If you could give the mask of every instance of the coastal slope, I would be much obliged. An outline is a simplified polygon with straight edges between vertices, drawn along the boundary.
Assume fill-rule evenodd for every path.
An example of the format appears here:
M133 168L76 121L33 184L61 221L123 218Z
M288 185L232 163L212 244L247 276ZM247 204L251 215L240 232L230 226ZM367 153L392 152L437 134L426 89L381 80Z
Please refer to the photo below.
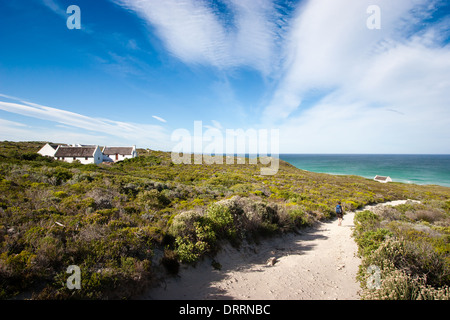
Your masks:
M248 245L238 250L227 246L216 256L215 261L221 264L221 270L214 269L211 265L211 259L205 259L194 267L187 267L180 270L179 276L167 279L159 287L149 290L141 299L172 299L176 300L189 299L197 300L206 299L294 300L311 299L317 300L324 299L336 299L341 300L358 299L359 284L355 279L361 259L356 256L357 246L351 236L353 224L354 212L350 212L345 216L342 226L338 226L337 220L322 222L317 222L315 226L304 230L299 234L289 234L264 241L258 245Z
M221 270L213 269L211 259L205 259L195 267L185 266L177 277L167 279L159 286L148 291L140 298L147 299L183 300L187 299L198 300L217 299L258 300L355 300L359 299L360 284L356 277L361 260L357 255L358 248L352 236L354 213L365 210L372 210L378 206L405 204L407 200L397 200L380 204L367 206L361 210L347 212L340 227L336 219L331 221L319 222L297 234L292 233L267 240L257 245L247 245L239 250L226 246L216 257L214 261L220 263Z

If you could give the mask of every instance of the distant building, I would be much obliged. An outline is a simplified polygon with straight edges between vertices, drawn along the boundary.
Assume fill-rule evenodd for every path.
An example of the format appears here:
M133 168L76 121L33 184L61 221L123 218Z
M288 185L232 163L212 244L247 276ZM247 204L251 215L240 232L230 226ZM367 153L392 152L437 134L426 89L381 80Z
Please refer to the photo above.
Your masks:
M56 151L59 145L51 143L46 143L37 153L43 156L55 157L54 156Z
M138 155L136 150L136 146L131 146L133 147L106 147L102 150L103 156L103 161L110 162L114 162L121 161L121 160L134 158Z
M374 180L382 183L392 182L392 179L388 176L380 176L376 175L374 178Z
M98 164L104 162L115 162L130 158L134 158L138 156L136 149L136 146L126 147L104 147L102 151L98 145L83 145L79 144L65 145L60 145L51 143L47 143L37 152L42 155L55 158L57 160L62 160L68 162L79 161L83 164L92 164L90 163Z
M54 154L54 158L58 160L62 160L70 163L77 160L84 164L98 164L103 162L103 156L99 146L85 146L81 147L63 146L59 146Z

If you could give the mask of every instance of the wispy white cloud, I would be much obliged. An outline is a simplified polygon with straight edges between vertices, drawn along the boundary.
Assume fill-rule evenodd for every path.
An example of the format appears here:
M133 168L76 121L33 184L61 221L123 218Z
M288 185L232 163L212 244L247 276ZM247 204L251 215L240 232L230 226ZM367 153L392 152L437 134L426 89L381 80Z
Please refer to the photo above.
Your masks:
M32 125L34 126L18 126L10 122L4 122L4 120L0 120L0 135L4 140L19 141L49 141L59 143L78 143L89 144L110 145L114 142L124 144L131 144L128 141L120 139L120 141L113 139L109 136L97 133L95 134L83 131L69 130L66 128L53 128L46 126Z
M235 55L238 63L251 66L264 74L268 74L277 69L281 60L282 38L284 31L286 16L279 12L273 1L261 0L230 0L230 6L234 12L236 33L229 35L228 39L231 43L231 51L228 55Z
M450 69L450 46L442 44L443 23L416 30L417 11L423 16L426 9L431 7L426 1L376 1L381 9L381 30L366 29L366 9L373 1L329 0L308 1L300 9L287 38L286 53L287 59L277 87L270 101L265 105L262 122L267 126L278 125L281 129L281 139L285 151L296 152L411 152L450 152L444 141L450 139L450 108L450 83L448 76ZM305 103L311 92L323 92L317 101Z
M224 64L228 64L225 45L225 30L216 19L211 9L204 5L204 1L177 1L173 0L161 1L157 1L117 0L116 2L123 6L135 11L147 22L154 27L170 52L178 58L189 63L201 63L206 62L215 65Z
M8 120L4 119L0 119L0 127L26 127L28 126L22 123Z
M65 19L67 19L68 16L66 12L66 8L64 8L58 3L54 0L41 0L43 5L45 6L56 14L60 16Z
M424 152L450 152L450 147L442 148L450 139L450 94L450 46L442 43L449 36L450 18L442 19L438 22L422 21L431 17L439 1L411 0L311 0L299 1L296 11L284 14L275 0L220 0L220 10L213 2L204 0L109 0L134 12L149 25L149 32L155 32L169 53L184 63L211 66L220 70L242 67L255 69L264 76L271 75L271 81L266 94L269 98L262 102L260 123L256 125L259 115L252 115L252 126L279 127L284 152L413 152L417 150ZM141 125L93 118L62 110L19 101L18 103L0 102L0 109L77 128L116 136L160 137L167 142L162 127ZM141 49L137 42L130 40L124 46L129 51L119 54L111 51L103 63L120 72L135 75L145 71L145 63L133 58L133 51ZM227 78L210 85L222 105L243 107ZM376 3L381 9L381 30L370 30L366 27L367 7ZM59 15L62 8L53 0L42 0L44 4ZM11 128L22 129L13 123L6 123ZM321 92L312 101L308 99L317 92ZM152 116L163 123L164 118ZM249 106L242 114L249 113ZM373 151L374 144L380 147Z
M157 120L161 122L165 123L168 122L164 119L158 116L154 115L152 117Z
M363 74L367 65L373 58L375 49L379 50L382 45L391 45L388 41L395 43L399 28L404 25L402 18L407 18L408 12L413 7L412 2L399 0L394 3L387 1L378 1L382 9L382 28L378 30L369 30L366 26L366 20L369 16L365 10L373 1L365 0L360 1L346 0L335 1L325 0L308 1L299 8L297 17L293 21L290 33L287 37L286 54L287 58L278 88L274 94L273 99L266 109L265 114L267 119L283 119L299 107L305 95L311 90L319 88L331 90Z
M249 66L265 74L270 73L277 64L273 62L277 55L277 40L279 36L278 30L284 25L283 20L270 0L229 0L223 2L230 13L230 17L223 18L224 14L212 6L211 2L198 0L185 0L181 1L171 0L160 1L156 0L143 1L135 0L112 0L116 3L135 12L154 28L168 50L177 58L186 63L193 64L204 64L216 67L221 69L239 66Z
M5 98L17 100L17 102L0 101L0 110L20 115L54 122L59 126L57 130L50 128L40 131L35 128L27 130L18 130L20 123L2 120L2 124L18 133L29 133L26 140L30 140L33 137L58 136L55 132L59 132L59 139L63 136L66 140L69 135L82 137L85 142L100 144L100 140L106 142L105 144L117 144L117 141L127 144L134 144L149 147L165 149L170 142L169 137L164 127L157 125L141 124L117 121L103 118L95 118L61 109L41 105L25 101L6 95L0 95ZM69 128L60 127L62 125L71 127ZM27 135L21 134L18 136L25 136ZM40 140L51 140L49 138Z

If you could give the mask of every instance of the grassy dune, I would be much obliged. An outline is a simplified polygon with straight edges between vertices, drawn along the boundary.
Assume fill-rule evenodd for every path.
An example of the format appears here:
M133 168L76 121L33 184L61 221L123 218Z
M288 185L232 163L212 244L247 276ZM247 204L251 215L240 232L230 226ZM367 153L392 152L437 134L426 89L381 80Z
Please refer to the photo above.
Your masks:
M36 154L43 142L0 142L0 298L10 298L16 296L38 299L67 299L71 298L104 299L130 298L153 283L162 265L168 273L176 273L180 263L193 263L206 255L214 255L225 240L238 247L243 241L255 241L284 232L292 232L317 220L328 219L334 216L334 206L339 199L347 211L371 204L400 199L415 199L439 209L446 218L450 215L450 188L435 186L421 186L396 183L383 184L356 176L335 176L302 171L281 160L278 174L271 176L260 176L260 165L195 165L173 164L168 152L139 150L140 157L110 165L84 165L52 160ZM65 283L70 275L66 272L68 265L78 265L81 271L81 290L69 290ZM448 237L440 247L443 255L448 255ZM448 225L442 222L443 234L448 234Z

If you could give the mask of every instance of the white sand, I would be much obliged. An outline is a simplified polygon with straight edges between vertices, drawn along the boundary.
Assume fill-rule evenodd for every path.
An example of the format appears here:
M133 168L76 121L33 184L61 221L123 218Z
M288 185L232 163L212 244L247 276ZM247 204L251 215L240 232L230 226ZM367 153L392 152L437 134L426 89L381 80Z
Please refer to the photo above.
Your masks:
M314 227L302 230L300 234L291 234L264 241L258 245L251 245L243 246L239 251L229 246L225 246L215 259L222 266L221 270L215 270L211 265L211 259L206 259L193 267L181 266L179 276L168 278L159 286L148 291L141 299L161 299L174 300L191 299L196 300L205 299L294 300L311 299L315 300L328 299L336 299L340 300L359 299L358 293L360 287L356 279L360 259L356 256L357 246L351 236L353 224L354 212L349 212L344 217L342 226L338 226L337 220L317 223ZM275 265L267 264L268 259L276 257ZM406 202L398 201L394 203L385 203L394 205Z

